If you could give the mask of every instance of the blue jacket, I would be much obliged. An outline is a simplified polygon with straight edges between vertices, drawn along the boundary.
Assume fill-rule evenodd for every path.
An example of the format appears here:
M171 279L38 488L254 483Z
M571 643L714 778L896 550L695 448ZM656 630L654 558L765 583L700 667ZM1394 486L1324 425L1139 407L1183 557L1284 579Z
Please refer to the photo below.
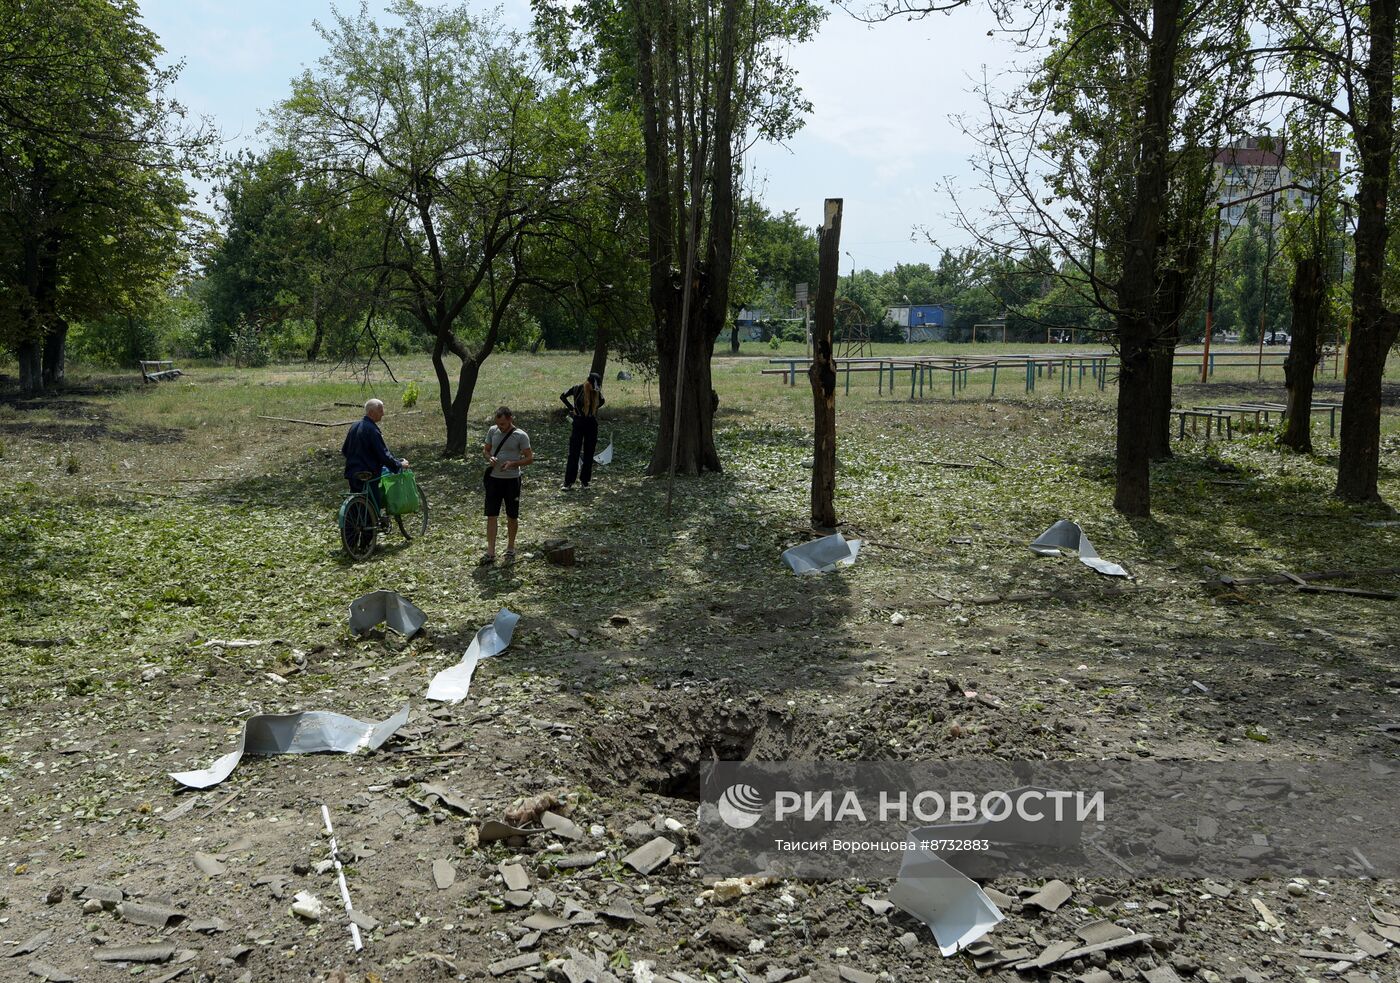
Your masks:
M353 478L357 473L366 472L377 477L384 466L396 474L401 468L398 459L390 452L379 428L369 417L365 417L350 427L342 447L342 454L346 457L345 478Z

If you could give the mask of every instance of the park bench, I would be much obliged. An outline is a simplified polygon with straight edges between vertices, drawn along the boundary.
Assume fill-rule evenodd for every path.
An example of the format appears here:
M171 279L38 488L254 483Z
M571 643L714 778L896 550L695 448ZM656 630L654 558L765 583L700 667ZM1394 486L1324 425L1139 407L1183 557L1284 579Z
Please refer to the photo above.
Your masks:
M1222 431L1227 435L1227 439L1233 439L1233 418L1231 414L1214 408L1180 408L1171 410L1179 420L1178 439L1184 439L1186 432L1186 423L1189 418L1193 435L1198 434L1198 421L1204 419L1206 423L1206 440L1209 441L1213 422L1217 437Z
M182 371L174 367L173 361L155 361L143 360L138 362L144 383L154 383L174 379L183 375Z
M1202 410L1244 415L1253 415L1257 426L1261 421L1266 426L1270 424L1272 415L1276 414L1282 419L1286 414L1286 404L1267 401L1252 401L1239 404L1227 405L1201 406L1195 408ZM1311 409L1312 413L1329 413L1330 436L1335 437L1337 416L1342 407L1342 403L1329 401L1313 401Z

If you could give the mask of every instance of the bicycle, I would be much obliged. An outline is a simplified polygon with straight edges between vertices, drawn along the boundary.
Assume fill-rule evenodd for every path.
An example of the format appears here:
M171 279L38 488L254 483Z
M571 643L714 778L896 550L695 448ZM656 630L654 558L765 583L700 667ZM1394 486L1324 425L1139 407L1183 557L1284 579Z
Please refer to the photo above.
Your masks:
M378 536L389 531L391 517L404 539L410 542L425 535L429 526L429 504L420 485L418 489L419 512L406 515L390 516L380 502L380 496L371 492L380 478L362 471L356 476L364 485L361 491L347 493L339 510L338 521L343 546L350 557L357 561L367 559L374 551Z

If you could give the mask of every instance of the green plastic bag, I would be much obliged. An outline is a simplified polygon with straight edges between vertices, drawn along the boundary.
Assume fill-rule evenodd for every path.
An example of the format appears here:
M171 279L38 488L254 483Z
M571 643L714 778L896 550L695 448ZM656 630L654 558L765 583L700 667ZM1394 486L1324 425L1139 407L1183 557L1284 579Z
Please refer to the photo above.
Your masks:
M415 477L412 471L405 470L395 474L385 474L380 477L380 482L389 514L397 516L415 513L420 510L420 500Z

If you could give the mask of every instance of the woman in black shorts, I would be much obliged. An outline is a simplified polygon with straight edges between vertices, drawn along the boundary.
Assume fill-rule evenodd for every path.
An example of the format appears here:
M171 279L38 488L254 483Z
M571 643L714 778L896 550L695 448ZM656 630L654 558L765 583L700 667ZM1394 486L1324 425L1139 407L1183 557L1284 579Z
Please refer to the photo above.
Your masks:
M534 461L528 433L514 426L512 412L507 406L500 406L495 413L495 423L488 431L482 454L489 463L483 477L485 488L485 514L487 518L487 551L480 562L481 566L495 563L498 518L503 504L506 512L508 542L504 557L507 562L513 561L518 522L522 469Z

